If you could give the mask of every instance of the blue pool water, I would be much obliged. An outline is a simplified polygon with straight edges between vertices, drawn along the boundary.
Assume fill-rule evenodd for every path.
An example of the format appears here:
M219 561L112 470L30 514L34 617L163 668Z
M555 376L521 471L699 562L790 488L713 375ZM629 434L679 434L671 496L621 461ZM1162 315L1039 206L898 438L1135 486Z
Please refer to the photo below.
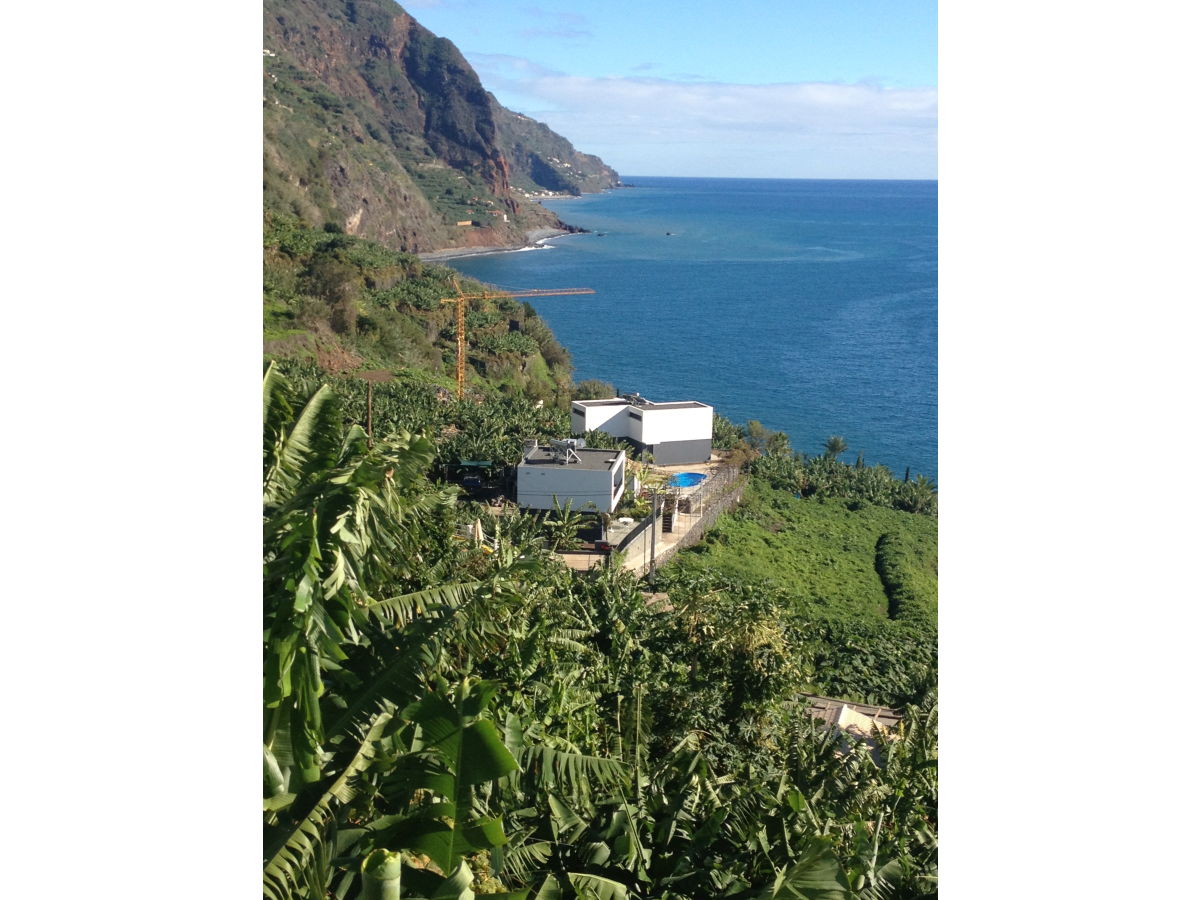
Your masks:
M754 418L768 428L788 433L793 449L818 456L828 436L841 435L851 448L840 458L852 463L861 451L867 465L883 463L895 472L937 478L937 183L932 181L839 181L626 177L632 188L544 203L564 220L593 233L552 238L541 251L501 253L453 260L450 264L467 275L504 288L591 287L596 295L537 298L532 303L573 357L576 380L599 379L657 401L700 400L738 424Z
M697 485L707 477L702 473L686 472L672 475L668 482L669 486L676 487L691 487Z

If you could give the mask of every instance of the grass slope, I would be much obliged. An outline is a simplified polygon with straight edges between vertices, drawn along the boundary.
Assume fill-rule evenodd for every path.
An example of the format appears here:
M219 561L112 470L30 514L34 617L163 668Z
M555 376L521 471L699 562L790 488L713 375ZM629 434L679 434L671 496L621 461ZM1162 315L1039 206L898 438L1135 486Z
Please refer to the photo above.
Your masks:
M793 621L809 623L793 633L793 650L812 666L808 690L853 700L898 707L923 697L937 678L937 520L932 516L893 509L852 498L799 498L756 477L747 488L741 508L721 518L700 544L680 554L668 570L684 575L704 572L725 579L780 589Z
M910 615L932 614L936 607L936 520L930 517L842 499L799 499L785 492L771 489L755 478L747 489L743 506L736 513L721 518L702 543L679 556L678 566L707 568L742 577L768 578L787 592L797 606L820 618L832 620L887 620L891 596L877 569L878 546L883 535L890 535L888 547L895 558L892 585L904 584Z

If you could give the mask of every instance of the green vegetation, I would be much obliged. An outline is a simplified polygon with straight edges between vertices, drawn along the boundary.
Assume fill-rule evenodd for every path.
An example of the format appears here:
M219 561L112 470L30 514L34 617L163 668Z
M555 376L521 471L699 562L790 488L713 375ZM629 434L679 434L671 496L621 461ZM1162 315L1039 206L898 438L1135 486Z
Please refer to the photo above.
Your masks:
M768 448L765 455L755 456L754 450L749 453L751 471L774 488L808 498L825 499L845 498L856 508L866 504L884 506L912 513L936 515L937 495L934 485L921 475L911 480L896 480L886 466L847 465L828 455L812 458L790 452L784 436L782 447L776 449Z
M888 596L888 611L891 618L916 624L936 624L937 567L936 562L936 534L925 529L908 528L903 530L889 531L881 535L876 545L876 567L881 581Z
M617 570L578 574L562 567L544 547L541 525L530 517L484 517L485 544L461 536L481 513L429 479L445 441L480 439L506 415L564 416L516 398L487 395L481 403L442 403L419 377L379 387L384 402L367 437L350 380L314 387L271 366L264 377L264 895L271 897L468 897L481 892L516 897L691 898L919 898L937 894L936 696L930 680L910 684L913 704L898 734L871 742L822 728L806 714L798 692L813 684L866 684L874 670L858 671L853 660L886 661L903 652L895 631L865 630L847 607L841 620L814 623L783 586L714 569L679 567L663 577L666 602L649 602L639 581ZM894 510L882 510L891 535L880 554L917 597L923 571L920 541L906 543ZM441 408L454 409L465 431L430 438L393 424L405 419L433 432ZM895 629L912 629L874 610L875 621ZM772 494L760 487L751 513ZM772 514L793 515L786 503Z
M889 597L876 569L876 552L880 536L888 532L913 535L912 542L923 548L936 537L936 520L868 504L854 510L855 502L840 499L804 500L768 487L762 480L751 481L740 509L720 520L699 546L680 557L680 566L707 568L750 578L768 576L800 604L832 619L880 619L888 617Z
M599 399L607 399L617 396L617 390L612 384L596 379L590 379L577 383L572 399L582 400Z
M844 439L840 436L835 435L828 438L824 447L826 456L835 459L847 450L848 446Z
M569 431L570 360L529 305L512 300L470 303L471 393L461 402L453 393L452 272L328 228L313 230L288 217L268 216L264 242L264 330L272 363L264 382L264 893L271 897L430 897L492 892L514 896L683 898L792 896L916 898L936 894L936 491L925 481L897 481L884 469L794 454L785 435L717 417L713 439L753 474L741 509L720 519L703 542L660 571L655 587L666 602L648 603L645 587L627 573L570 573L549 552L574 545L579 511L497 517L445 486L463 460L489 461L498 472L519 461L523 439L560 437ZM804 710L802 691L909 709L899 735L870 744L821 728ZM592 431L590 446L616 446L615 438ZM466 537L477 526L486 534L482 545ZM611 384L586 388L610 396Z
M488 391L462 401L455 400L445 381L417 372L400 373L392 382L374 383L353 376L331 378L310 361L279 360L276 367L302 392L313 392L323 384L338 398L343 424L367 426L368 389L371 395L371 419L374 433L383 434L399 431L422 434L435 442L434 472L444 478L461 459L494 461L498 466L514 465L520 460L523 439L534 437L543 440L561 437L569 431L569 418L565 411L525 396L505 396L497 391Z
M668 584L699 578L758 585L777 592L788 609L808 625L807 637L817 648L807 686L815 692L883 705L901 705L921 695L936 672L936 521L931 517L840 498L802 499L771 488L764 479L752 479L739 510L720 518L701 543L682 553L662 573Z
M720 518L701 543L679 555L663 574L668 579L703 577L755 583L780 592L789 610L807 624L806 637L813 667L807 686L818 693L871 703L899 706L924 696L936 681L937 491L925 478L897 480L886 467L844 464L836 458L848 448L838 435L827 439L821 456L810 458L791 449L787 436L751 421L741 428L717 416L714 426L714 444L725 448L754 475L738 511Z
M456 273L445 267L423 263L417 257L341 233L339 228L310 229L291 216L267 215L264 227L264 342L268 357L315 360L331 371L425 372L452 387L455 352L454 306L440 301L456 295ZM496 390L565 405L570 395L570 357L529 305L509 298L468 301L468 381L485 391ZM484 290L478 283L462 278L464 293Z

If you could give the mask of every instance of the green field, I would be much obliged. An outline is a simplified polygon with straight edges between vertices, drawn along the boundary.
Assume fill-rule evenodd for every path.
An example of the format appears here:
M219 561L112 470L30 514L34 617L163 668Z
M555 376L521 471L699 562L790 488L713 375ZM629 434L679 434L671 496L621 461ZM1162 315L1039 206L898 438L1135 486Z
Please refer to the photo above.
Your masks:
M906 512L847 498L799 499L754 477L747 488L741 508L719 519L701 544L681 554L662 574L666 580L683 585L705 577L710 585L743 585L761 597L776 591L781 597L778 616L788 632L792 655L803 662L808 681L805 689L826 695L896 707L925 696L937 678L937 520L933 516Z
M676 566L707 568L733 576L770 579L793 599L796 607L823 619L849 621L899 619L886 587L876 564L881 537L891 535L884 545L903 561L889 566L902 576L911 593L907 617L936 614L936 518L843 499L798 499L782 491L769 489L757 478L748 485L743 504L736 513L721 518L700 545L679 555Z

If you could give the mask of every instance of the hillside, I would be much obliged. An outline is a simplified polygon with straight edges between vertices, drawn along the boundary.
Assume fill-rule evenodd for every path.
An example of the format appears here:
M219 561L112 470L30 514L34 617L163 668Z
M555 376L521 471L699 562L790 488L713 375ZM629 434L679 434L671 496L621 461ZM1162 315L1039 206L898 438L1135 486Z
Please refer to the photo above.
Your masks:
M511 183L514 188L530 194L544 192L577 194L595 192L618 186L619 174L597 157L579 152L570 142L541 122L502 107L491 97L493 114L498 126L498 140L511 166Z
M398 373L450 389L454 384L455 336L454 307L439 300L456 295L454 271L338 231L335 226L318 232L292 217L268 213L264 227L264 352L271 358L311 360L329 372L369 372L374 380L388 380ZM529 305L510 298L469 301L466 320L469 332L467 386L564 404L571 394L571 357ZM481 285L461 278L463 291L477 291Z
M267 211L294 216L315 228L331 222L351 235L372 239L392 249L413 252L473 246L513 246L525 243L529 230L565 227L556 216L523 196L537 190L579 192L615 186L618 175L596 158L581 154L548 128L500 107L481 85L474 71L451 41L434 36L391 0L264 0L264 204Z
M883 580L890 569L882 569L880 545L914 558L912 581L919 579L919 611L909 610L909 617L925 621L925 611L931 619L936 611L936 543L937 521L934 517L840 499L818 500L796 498L757 479L747 492L742 509L722 520L695 549L679 556L679 565L717 570L745 577L767 577L786 590L795 603L826 619L858 618L868 620L900 617L892 609L890 585L901 577Z
M761 592L778 592L783 604L811 625L809 650L815 653L810 685L823 694L897 706L920 695L937 669L937 519L932 515L910 512L847 496L800 498L787 491L771 487L766 477L755 475L747 489L740 509L721 518L698 545L679 554L664 574L667 585L753 583ZM853 473L851 466L830 462Z

